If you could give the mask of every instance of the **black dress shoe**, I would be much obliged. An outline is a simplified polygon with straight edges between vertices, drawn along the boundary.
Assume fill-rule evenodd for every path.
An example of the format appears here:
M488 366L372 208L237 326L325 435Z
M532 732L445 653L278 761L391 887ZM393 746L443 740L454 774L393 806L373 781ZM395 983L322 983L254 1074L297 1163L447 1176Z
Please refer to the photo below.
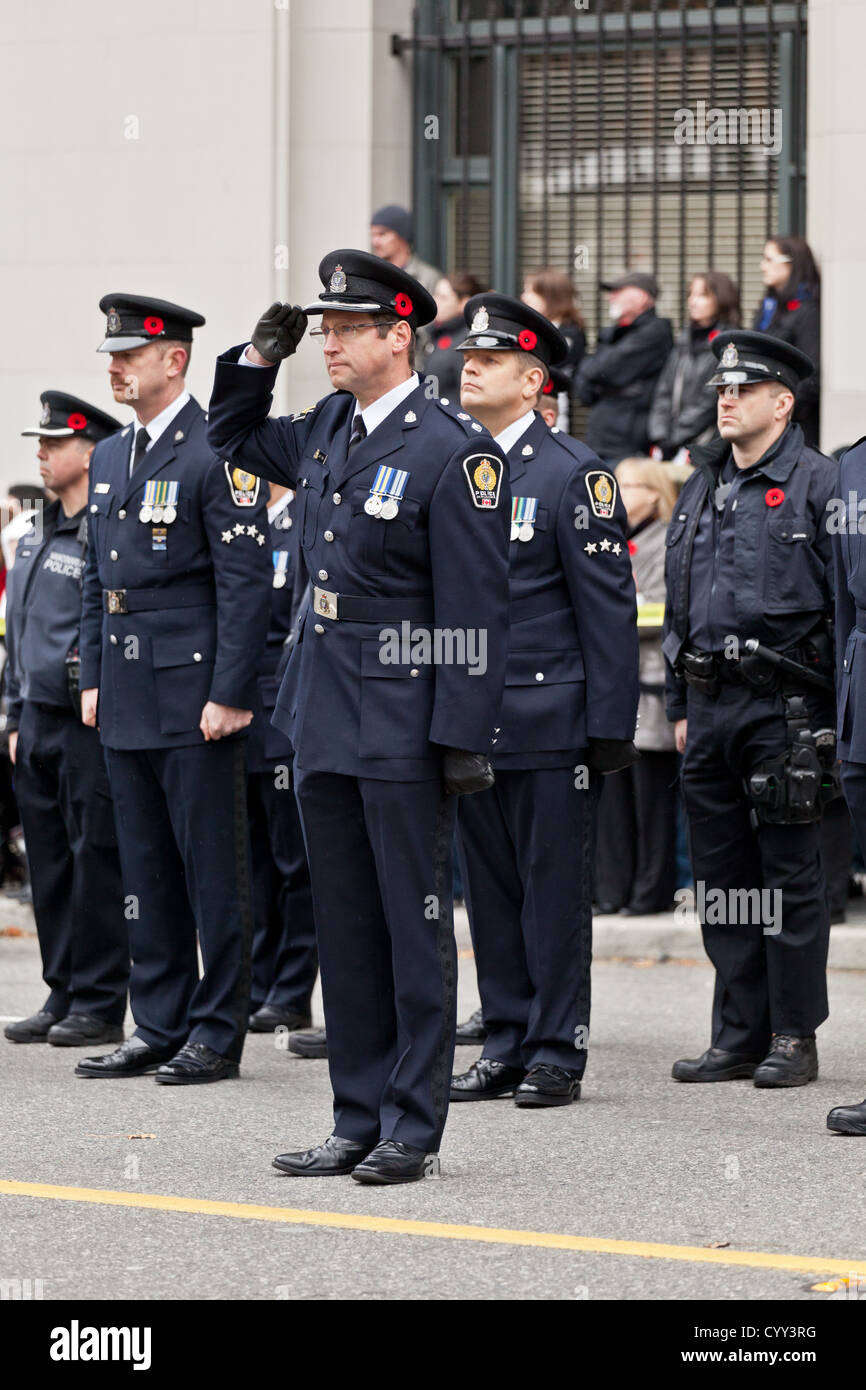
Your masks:
M866 1099L862 1104L845 1107L837 1107L829 1112L826 1123L829 1130L842 1134L866 1136Z
M324 1143L308 1150L277 1155L271 1165L288 1174L295 1176L335 1176L349 1174L371 1151L371 1146L344 1139L332 1134Z
M203 1084L220 1080L237 1078L239 1074L239 1063L225 1058L203 1043L188 1041L170 1060L158 1068L155 1079L158 1083L182 1085Z
M491 1058L481 1057L465 1073L452 1076L450 1095L451 1101L478 1101L512 1094L515 1088L523 1079L526 1073L523 1067L515 1068Z
M45 1042L50 1028L58 1022L56 1016L49 1012L42 1010L26 1018L7 1024L4 1030L4 1036L9 1040L16 1043L40 1043Z
M154 1049L134 1035L127 1039L112 1053L101 1056L85 1058L78 1062L75 1069L75 1075L84 1077L115 1078L139 1076L156 1071L157 1067L168 1060L174 1054Z
M53 1025L48 1032L47 1039L48 1043L55 1046L86 1046L122 1042L124 1037L122 1024L114 1024L100 1018L84 1014L71 1013L67 1017Z
M815 1036L801 1037L782 1035L774 1035L771 1040L770 1048L766 1057L755 1070L753 1078L755 1087L790 1087L806 1085L818 1077L818 1060Z
M738 1053L712 1047L696 1059L682 1059L675 1062L672 1068L672 1079L683 1082L721 1082L752 1077L758 1064L762 1060L759 1056Z
M573 1073L557 1066L546 1064L540 1064L531 1068L514 1092L514 1105L521 1107L546 1107L566 1105L580 1100L580 1081Z
M311 1023L311 1018L309 1014L287 1011L271 1005L264 1004L249 1017L249 1031L257 1033L273 1032L278 1028L284 1028L289 1030L309 1028Z
M362 1184L375 1185L386 1185L412 1182L423 1179L428 1156L427 1152L393 1140L381 1140L365 1159L352 1170L352 1178Z
M483 1020L482 1010L480 1006L467 1020L457 1025L455 1038L458 1045L482 1042L487 1039L488 1032Z
M326 1028L318 1028L289 1034L288 1050L297 1055L309 1058L327 1058L328 1054Z

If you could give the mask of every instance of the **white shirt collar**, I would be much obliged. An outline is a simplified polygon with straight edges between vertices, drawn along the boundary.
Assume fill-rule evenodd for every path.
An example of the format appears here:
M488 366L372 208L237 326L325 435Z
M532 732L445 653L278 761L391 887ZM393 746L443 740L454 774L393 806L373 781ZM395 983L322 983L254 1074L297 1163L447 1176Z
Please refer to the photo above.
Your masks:
M267 513L268 523L272 524L276 518L289 506L295 495L294 490L288 489L285 493L278 498L276 502L268 505Z
M185 390L163 410L163 411L144 426L150 437L150 442L147 447L149 452L153 445L184 407L191 399L189 391ZM133 433L133 450L134 446L135 435L143 423L137 416Z
M496 442L506 455L509 451L530 426L534 419L534 411L530 409L525 414L514 421L495 437Z
M356 399L352 423L358 414L362 415L367 436L390 415L402 401L408 397L419 385L418 373L414 372L409 378L361 410Z

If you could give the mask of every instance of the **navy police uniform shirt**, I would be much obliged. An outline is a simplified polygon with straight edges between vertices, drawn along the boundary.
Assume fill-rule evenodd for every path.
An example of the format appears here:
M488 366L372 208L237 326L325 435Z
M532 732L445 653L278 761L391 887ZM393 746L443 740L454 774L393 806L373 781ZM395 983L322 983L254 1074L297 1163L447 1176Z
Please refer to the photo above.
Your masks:
M211 451L206 440L206 416L196 401L190 398L129 476L133 426L98 444L91 455L88 518L90 534L84 585L81 637L81 689L99 687L98 721L103 745L118 749L155 749L203 743L199 722L207 701L237 708L252 708L258 664L267 633L273 573L266 511L266 494L257 478L245 475Z
M511 632L500 727L492 761L494 768L525 769L568 765L590 738L630 740L634 737L639 693L636 597L627 542L625 511L614 476L588 447L559 431L550 431L539 414L507 451L512 497L510 556Z
M300 550L314 589L278 698L274 720L291 738L300 769L398 781L434 779L441 772L441 746L491 754L502 696L508 628L508 533L510 502L504 459L488 433L472 417L445 401L428 399L420 383L359 443L348 449L355 397L338 391L290 418L268 419L276 370L241 366L238 346L219 358L209 416L209 437L213 446L241 467L295 487ZM393 502L391 520L367 508L377 487ZM335 595L336 619L330 618L328 594ZM484 642L484 660L469 660Z
M257 687L253 721L249 727L246 751L247 770L251 772L273 772L276 764L289 762L293 754L290 740L271 723L280 683L279 668L285 664L286 646L295 622L298 596L296 584L298 563L294 505L294 499L288 494L279 500L280 509L268 523L270 553L273 565L273 572L269 629L257 671Z
M81 594L87 538L86 511L66 517L58 500L48 504L20 539L7 584L7 696L10 728L16 729L24 700L65 709L72 709L67 680L67 655L77 647L81 613Z

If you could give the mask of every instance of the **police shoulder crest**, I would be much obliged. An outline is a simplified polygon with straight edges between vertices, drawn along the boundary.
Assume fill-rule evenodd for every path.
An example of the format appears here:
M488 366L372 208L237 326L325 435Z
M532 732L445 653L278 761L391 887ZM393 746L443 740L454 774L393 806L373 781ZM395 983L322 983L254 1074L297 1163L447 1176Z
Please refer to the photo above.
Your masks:
M227 459L224 464L224 468L233 502L237 507L249 507L254 506L258 498L260 479L256 476L238 467L234 467Z
M463 460L463 468L468 484L473 504L478 508L493 509L497 507L504 468L501 460L494 455L483 453L476 453Z
M617 486L615 478L609 472L602 470L594 470L586 474L585 480L593 512L597 517L605 519L613 516L617 492Z
M290 419L293 422L305 419L307 415L313 412L316 408L316 404L314 404L291 414Z

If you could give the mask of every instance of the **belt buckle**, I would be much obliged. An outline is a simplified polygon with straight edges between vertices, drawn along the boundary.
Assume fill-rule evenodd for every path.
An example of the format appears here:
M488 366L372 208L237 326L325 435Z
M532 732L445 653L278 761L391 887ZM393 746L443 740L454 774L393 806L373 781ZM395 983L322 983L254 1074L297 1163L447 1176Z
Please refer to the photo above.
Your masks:
M110 614L123 614L127 613L126 600L126 591L122 589L118 590L106 590L106 600L107 612Z
M318 616L327 618L334 621L338 621L338 593L325 590L314 586L313 605L314 611Z

